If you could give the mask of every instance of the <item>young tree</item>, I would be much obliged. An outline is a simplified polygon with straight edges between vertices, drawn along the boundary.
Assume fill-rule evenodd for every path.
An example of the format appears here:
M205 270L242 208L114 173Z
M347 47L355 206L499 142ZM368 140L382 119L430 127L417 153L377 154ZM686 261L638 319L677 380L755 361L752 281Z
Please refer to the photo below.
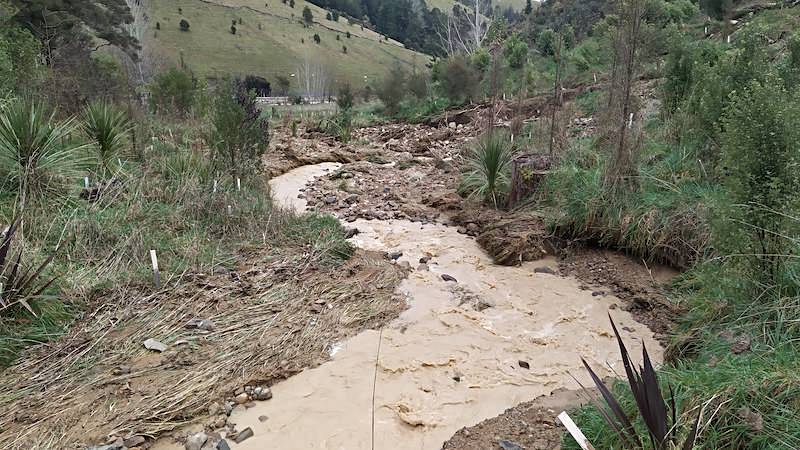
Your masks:
M311 25L313 22L313 14L311 10L307 5L303 10L302 15L304 21L306 25Z
M519 69L523 67L527 61L529 49L527 44L520 39L516 34L507 40L504 46L504 54L509 64L509 66L515 69Z
M283 75L276 75L276 83L278 87L280 95L288 95L291 84L291 80L287 77Z
M391 70L387 76L382 81L378 87L377 92L378 98L382 101L388 112L392 114L396 112L405 94L406 74L399 66Z
M642 43L642 29L644 21L646 0L619 0L618 9L619 23L614 34L614 61L609 88L609 123L613 129L609 142L613 144L613 156L607 169L606 185L614 190L622 183L631 188L636 181L634 176L636 143L629 137L636 112L632 91L637 75L639 60L639 53Z
M784 81L771 69L764 81L753 81L740 87L731 94L731 101L724 113L722 124L721 148L726 202L714 227L717 248L727 255L740 255L732 262L747 274L742 280L756 286L775 286L781 283L787 256L795 253L800 205L797 194L800 189L800 154L797 150L797 144L800 140L800 109L796 100L786 89ZM760 297L760 288L753 296Z
M354 104L354 94L351 85L346 82L340 85L338 89L337 98L337 105L340 110L344 112L347 112L351 110Z
M176 68L172 68L156 76L150 86L150 99L151 105L156 113L168 112L184 116L188 115L195 103L196 97L196 92L194 80L190 73L184 70Z
M551 158L554 153L554 149L556 142L556 134L557 112L561 105L561 75L563 63L564 39L562 33L555 33L552 44L553 48L553 54L556 66L553 88L553 96L551 100L550 134L549 133L548 151Z
M255 94L247 91L244 82L237 79L225 82L216 96L212 121L213 129L211 139L214 151L213 156L214 161L218 168L229 172L234 177L254 174L259 170L261 163L261 157L269 144L268 119L261 117L261 112L255 102Z
M455 103L471 100L475 94L480 80L475 70L471 67L466 59L463 55L455 54L443 62L438 75L441 87L446 97Z
M527 0L526 5L524 9L524 14L526 15L530 15L533 11L532 0Z

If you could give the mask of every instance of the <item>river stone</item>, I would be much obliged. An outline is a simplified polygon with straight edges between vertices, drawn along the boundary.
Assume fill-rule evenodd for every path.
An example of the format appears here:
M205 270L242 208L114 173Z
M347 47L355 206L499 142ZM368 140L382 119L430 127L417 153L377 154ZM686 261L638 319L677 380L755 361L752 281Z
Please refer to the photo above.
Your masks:
M535 274L536 273L541 273L545 274L556 275L555 271L552 269L548 267L538 267L534 269Z
M504 450L524 450L524 448L520 446L520 445L510 441L506 440L500 440L498 443L500 447Z
M388 254L389 259L394 260L396 260L403 256L403 252L399 251L395 252L393 252Z
M254 436L254 432L253 432L252 428L248 427L237 434L233 438L234 442L238 444Z
M185 450L201 450L201 449L208 439L208 437L205 433L201 432L192 435L188 437L184 446Z
M187 322L185 327L188 329L196 329L206 331L213 331L215 328L215 324L209 319L197 318L193 318Z
M142 436L138 435L134 435L134 436L128 438L124 440L124 446L129 447L135 447L144 444L146 439Z
M254 388L253 397L254 400L263 401L268 400L272 398L272 393L269 387L259 387Z
M242 392L235 397L234 401L238 404L243 404L247 403L250 399L249 395L247 393L243 392Z
M154 339L150 338L143 342L144 347L148 349L153 351L162 352L166 351L168 347L164 344Z
M457 279L450 275L446 274L442 274L441 277L445 282L458 282Z
M226 440L222 439L218 444L217 442L217 450L231 450L230 446L229 445Z

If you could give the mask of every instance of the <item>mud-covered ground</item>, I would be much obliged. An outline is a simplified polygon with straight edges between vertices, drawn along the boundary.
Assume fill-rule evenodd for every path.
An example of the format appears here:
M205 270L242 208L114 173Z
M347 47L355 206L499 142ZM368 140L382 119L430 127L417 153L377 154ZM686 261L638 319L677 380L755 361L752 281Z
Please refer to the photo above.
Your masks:
M552 394L510 408L497 417L484 421L473 427L461 429L448 441L443 445L442 450L491 450L495 449L506 450L547 450L559 448L564 430L557 421L557 417L560 412L575 407L586 400L578 391L557 391Z

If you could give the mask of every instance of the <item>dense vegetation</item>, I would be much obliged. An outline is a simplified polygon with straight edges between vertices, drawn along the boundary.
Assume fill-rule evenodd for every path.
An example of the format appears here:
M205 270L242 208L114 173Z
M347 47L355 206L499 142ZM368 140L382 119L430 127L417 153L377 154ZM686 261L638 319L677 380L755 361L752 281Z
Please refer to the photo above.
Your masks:
M519 139L500 145L497 131L490 130L470 155L462 191L502 209L514 188L506 159L512 151L548 157L552 165L533 198L533 206L548 217L552 231L560 236L594 242L687 270L669 291L676 308L684 312L668 349L668 359L658 375L666 401L675 401L676 426L669 434L676 439L685 439L701 413L697 448L793 448L800 447L798 355L798 241L800 210L797 197L800 158L797 111L800 99L800 36L793 34L800 12L798 6L728 2L650 1L628 0L617 2L547 2L519 23L499 26L489 40L469 55L456 53L433 66L427 97L390 95L398 80L385 84L387 110L398 117L421 121L451 106L496 98L502 93L512 97L509 128ZM638 438L634 439L617 415L588 406L573 416L595 448L628 448L637 439L647 448L660 448L650 439L658 412L637 405L628 383L617 383L613 391ZM548 100L541 117L528 123L514 111L529 95ZM590 132L568 132L575 120L591 124ZM745 18L735 25L702 16ZM570 436L564 439L565 448L578 448ZM572 100L563 97L565 91L578 92Z
M122 25L131 18L125 2L0 2L0 207L0 367L13 363L27 346L56 338L86 311L127 285L147 293L153 290L150 250L157 252L163 286L169 286L186 271L208 271L235 264L236 253L244 245L269 242L272 249L319 244L320 255L331 255L334 263L352 254L339 224L321 217L301 217L273 208L260 162L270 138L267 120L255 106L254 92L246 88L255 81L235 78L219 81L213 89L180 64L161 70L145 88L150 94L146 105L137 94L136 74L126 71L127 52L139 46ZM61 18L60 26L48 29L47 40L39 27L44 16ZM113 52L98 51L97 36L105 41Z

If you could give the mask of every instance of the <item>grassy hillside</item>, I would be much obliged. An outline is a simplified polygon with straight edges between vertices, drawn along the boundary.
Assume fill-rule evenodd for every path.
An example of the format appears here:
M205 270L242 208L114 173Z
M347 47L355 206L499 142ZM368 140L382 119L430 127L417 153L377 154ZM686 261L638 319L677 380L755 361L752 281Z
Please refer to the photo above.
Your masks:
M396 42L386 41L382 35L349 23L343 17L337 22L326 20L326 11L302 0L297 0L294 9L278 0L152 0L149 39L163 57L177 63L183 53L184 62L200 76L220 76L230 74L256 74L273 81L277 75L291 76L306 57L327 67L331 78L337 81L348 80L357 88L373 82L398 64L408 69L414 66L423 67L429 60L428 56L404 48ZM306 29L301 22L302 11L307 5L312 10L315 23ZM180 19L187 19L191 26L190 31L182 32L179 27ZM235 36L229 31L233 20L237 21ZM321 37L320 44L314 43L314 33ZM156 23L160 23L160 30L156 30ZM345 36L349 30L351 38Z

